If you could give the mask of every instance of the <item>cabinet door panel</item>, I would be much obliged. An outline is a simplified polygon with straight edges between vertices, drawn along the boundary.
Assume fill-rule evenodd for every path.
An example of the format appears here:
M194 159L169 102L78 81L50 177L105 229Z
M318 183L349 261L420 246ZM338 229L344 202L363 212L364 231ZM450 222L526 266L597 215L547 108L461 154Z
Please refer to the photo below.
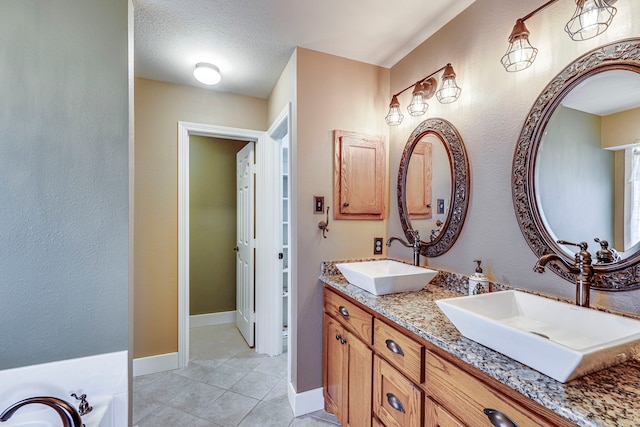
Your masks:
M375 415L388 427L417 427L421 426L422 414L422 404L423 394L417 387L385 361L376 355L374 358L374 381L373 402Z
M335 154L334 167L334 201L335 205L334 214L334 219L383 219L385 212L386 158L386 149L384 137L380 136L367 135L349 131L335 130L334 134Z
M343 408L347 391L343 374L345 363L345 353L341 341L345 332L341 325L330 317L324 314L324 365L323 380L325 399L325 409L337 416L342 425L345 425L345 420L340 418L346 418L341 408Z
M348 425L351 427L371 427L372 411L372 374L373 353L371 349L352 334L347 333L348 381L348 410Z

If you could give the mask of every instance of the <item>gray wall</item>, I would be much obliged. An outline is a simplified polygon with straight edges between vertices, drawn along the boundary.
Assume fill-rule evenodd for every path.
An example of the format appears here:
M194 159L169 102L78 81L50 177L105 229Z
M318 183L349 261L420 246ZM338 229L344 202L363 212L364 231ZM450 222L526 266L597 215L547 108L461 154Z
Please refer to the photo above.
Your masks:
M599 245L592 240L596 237L613 242L614 183L614 152L601 148L601 120L599 116L560 106L554 112L548 123L539 151L536 172L537 190L544 215L549 226L557 238L573 242L587 241L590 248L599 249ZM575 247L567 247L567 253L575 253Z
M49 0L3 0L0 4L0 127L0 305L3 344L0 348L0 369L116 351L127 350L128 342L128 94L127 0Z

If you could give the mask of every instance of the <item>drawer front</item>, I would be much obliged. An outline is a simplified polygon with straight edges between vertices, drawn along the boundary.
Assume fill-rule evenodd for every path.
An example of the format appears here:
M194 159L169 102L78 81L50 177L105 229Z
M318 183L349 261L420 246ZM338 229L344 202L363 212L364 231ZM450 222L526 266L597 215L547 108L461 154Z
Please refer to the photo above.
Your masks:
M372 344L372 323L373 317L364 310L340 296L326 288L325 289L324 308L326 313L335 318L349 329L360 339L369 344Z
M378 319L374 319L374 347L376 351L388 360L391 364L397 368L416 384L421 384L424 380L424 346L383 322Z
M428 397L425 401L425 427L466 427L463 423L458 420L445 409Z
M376 355L374 359L374 382L373 399L374 413L386 427L418 427L422 426L423 402L423 394L421 390L384 360Z
M459 419L464 421L468 426L493 426L489 417L498 418L507 417L520 427L573 426L570 422L554 414L552 416L552 421L544 418L538 414L546 409L540 407L536 408L533 401L528 409L506 395L482 382L449 362L427 351L426 356L426 384L429 394Z

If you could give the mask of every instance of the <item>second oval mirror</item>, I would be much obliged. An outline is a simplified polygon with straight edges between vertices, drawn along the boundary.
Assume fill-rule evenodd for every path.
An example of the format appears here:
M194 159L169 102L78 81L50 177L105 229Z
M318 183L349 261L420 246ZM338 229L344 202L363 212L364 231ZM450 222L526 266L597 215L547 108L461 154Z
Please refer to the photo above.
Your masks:
M468 193L470 185L469 168L466 151L462 139L453 125L446 120L434 118L423 121L413 132L407 142L401 159L398 178L398 205L401 223L407 239L412 240L412 231L419 231L422 240L421 251L422 255L429 257L439 256L449 250L458 237L465 219L468 205Z

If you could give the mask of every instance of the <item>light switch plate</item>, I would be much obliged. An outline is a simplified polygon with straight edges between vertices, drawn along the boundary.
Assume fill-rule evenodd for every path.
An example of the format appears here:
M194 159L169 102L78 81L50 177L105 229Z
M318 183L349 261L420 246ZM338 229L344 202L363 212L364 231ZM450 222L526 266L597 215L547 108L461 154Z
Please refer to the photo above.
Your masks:
M374 240L374 249L373 251L374 255L379 255L383 253L383 238L381 237L375 237Z
M324 213L324 197L322 196L314 196L314 213L316 214L320 214Z

